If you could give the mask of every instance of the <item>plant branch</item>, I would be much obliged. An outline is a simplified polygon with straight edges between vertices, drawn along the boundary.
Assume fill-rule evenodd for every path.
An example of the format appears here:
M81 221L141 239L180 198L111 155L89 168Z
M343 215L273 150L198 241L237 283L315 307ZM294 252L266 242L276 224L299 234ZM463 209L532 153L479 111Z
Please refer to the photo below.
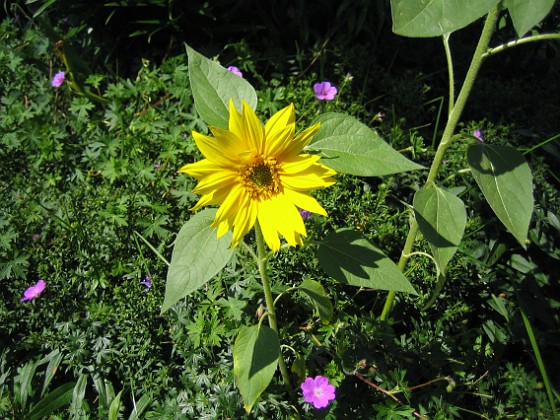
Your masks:
M556 33L557 34L543 34L522 38L512 41L506 43L493 48L488 49L483 55L483 59L489 56L506 50L513 47L524 44L543 40L560 39L560 34Z
M486 52L499 15L500 7L500 3L488 13L481 35L459 94L453 108L448 117L447 123L430 169L425 185L435 182L437 175L442 163L443 158L447 149L458 136L452 136L455 130L467 101L481 66L484 53ZM403 272L409 259L409 254L411 254L419 228L417 221L412 214L412 219L409 232L402 250L398 265L399 269ZM395 296L396 292L391 291L388 295L380 317L382 321L386 320L390 312Z

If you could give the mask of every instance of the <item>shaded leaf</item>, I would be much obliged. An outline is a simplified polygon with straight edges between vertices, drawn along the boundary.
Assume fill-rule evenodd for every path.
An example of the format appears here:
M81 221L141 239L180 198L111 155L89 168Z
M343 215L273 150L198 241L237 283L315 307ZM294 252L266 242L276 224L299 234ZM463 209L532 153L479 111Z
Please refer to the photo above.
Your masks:
M74 382L69 382L57 388L39 401L28 414L25 418L32 420L38 420L47 416L65 405L69 404L72 399L72 395L75 384Z
M298 290L307 296L318 310L321 320L324 324L328 324L331 320L333 316L333 306L324 289L320 283L313 280L305 279L298 288Z
M419 189L414 196L413 204L415 215L417 221L421 232L429 243L435 260L441 272L444 273L447 265L455 253L463 236L467 218L465 206L462 200L453 194L443 189L436 187Z
M163 313L179 300L201 287L222 269L230 259L234 251L229 246L231 242L231 231L218 239L215 229L210 226L214 220L217 209L209 208L194 215L180 230L176 239L167 278L164 302L162 306Z
M360 233L349 229L341 229L331 233L322 241L318 251L319 261L326 273L342 283L349 284L354 286L417 294L413 287L408 280L395 264Z
M556 0L505 0L505 5L507 8L512 19L514 27L519 37L522 37L549 14Z
M351 116L337 113L327 113L320 116L315 122L321 122L321 127L306 148L320 151L323 156L321 162L339 172L360 176L381 176L414 170L423 169L423 167L407 159L389 145L373 130Z
M234 365L234 374L236 382L244 401L244 406L247 413L251 411L253 406L260 395L268 386L273 377L277 367L280 350L280 345L277 333L269 327L262 325L257 325L242 329L235 342L233 351Z
M529 225L534 206L533 201L533 191L532 176L529 166L522 155L510 146L498 145L477 144L470 147L468 151L468 162L474 178L490 206L499 219L525 249Z
M189 79L196 108L201 117L207 124L227 129L229 118L229 102L232 98L236 107L240 111L243 99L251 108L255 109L257 104L257 96L253 87L244 79L234 74L215 62L203 56L191 48L187 46Z
M416 38L427 37L435 37L454 32L470 24L486 14L497 4L500 0L478 0L474 1L456 0L391 0L391 11L393 23L393 32L399 35Z

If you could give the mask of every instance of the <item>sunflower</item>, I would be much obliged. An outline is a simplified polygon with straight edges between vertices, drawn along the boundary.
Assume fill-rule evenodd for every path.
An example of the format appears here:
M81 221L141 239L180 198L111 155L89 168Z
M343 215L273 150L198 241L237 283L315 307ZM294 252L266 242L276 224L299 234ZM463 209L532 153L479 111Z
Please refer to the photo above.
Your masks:
M280 248L280 235L292 246L303 245L302 236L306 236L306 230L299 209L326 216L326 212L309 192L314 190L334 185L336 172L328 167L318 163L320 156L300 153L320 127L317 123L295 136L295 112L292 104L277 112L263 126L250 106L243 101L240 114L230 99L228 130L216 127L209 127L213 136L208 136L195 132L191 133L205 159L181 167L178 171L191 175L200 182L192 191L202 196L192 210L211 205L220 205L212 226L217 228L218 237L233 229L231 248L235 247L257 221L267 244L274 252Z

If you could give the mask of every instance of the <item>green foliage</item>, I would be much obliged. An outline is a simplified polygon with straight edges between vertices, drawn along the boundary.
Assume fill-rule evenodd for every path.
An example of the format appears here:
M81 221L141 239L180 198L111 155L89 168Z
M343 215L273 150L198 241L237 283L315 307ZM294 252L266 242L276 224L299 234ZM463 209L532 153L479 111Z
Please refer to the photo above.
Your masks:
M522 37L536 25L544 19L546 15L550 12L555 3L555 0L532 0L528 1L522 0L505 0L505 5L507 8L513 22L518 37Z
M393 21L393 31L397 34L410 37L433 37L451 33L456 31L468 25L488 13L499 1L497 0L479 0L466 3L460 0L439 0L426 2L422 2L407 0L391 0L391 9Z

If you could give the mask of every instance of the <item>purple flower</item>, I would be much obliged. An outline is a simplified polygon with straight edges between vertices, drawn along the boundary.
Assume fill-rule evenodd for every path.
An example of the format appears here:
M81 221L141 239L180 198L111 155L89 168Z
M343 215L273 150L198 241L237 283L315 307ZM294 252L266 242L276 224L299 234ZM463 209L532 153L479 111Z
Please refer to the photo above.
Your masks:
M482 142L484 142L484 136L483 138L481 130L477 128L478 129L475 129L473 133L474 137L481 141Z
M41 236L39 235L41 234L33 234L32 236L32 240L35 241L39 240Z
M57 88L61 86L64 83L65 79L65 72L63 71L59 71L61 72L56 73L53 78L51 84L52 86Z
M26 301L32 300L40 296L40 295L44 290L46 286L46 282L40 278L35 285L28 288L24 291L23 296L20 300L21 302Z
M151 289L152 285L152 281L149 275L146 275L144 281L141 281L140 284L146 287L147 290Z
M338 91L337 88L327 81L324 81L319 83L315 83L313 86L316 98L320 100L333 100Z
M301 216L304 220L311 218L311 213L308 211L303 209L299 209L299 212Z
M304 401L311 404L316 408L325 408L329 403L329 401L335 399L335 387L329 384L328 379L319 375L314 378L309 377L300 385L303 393Z
M244 77L243 76L242 72L236 67L234 66L230 66L226 69L228 70L234 74L240 77Z

